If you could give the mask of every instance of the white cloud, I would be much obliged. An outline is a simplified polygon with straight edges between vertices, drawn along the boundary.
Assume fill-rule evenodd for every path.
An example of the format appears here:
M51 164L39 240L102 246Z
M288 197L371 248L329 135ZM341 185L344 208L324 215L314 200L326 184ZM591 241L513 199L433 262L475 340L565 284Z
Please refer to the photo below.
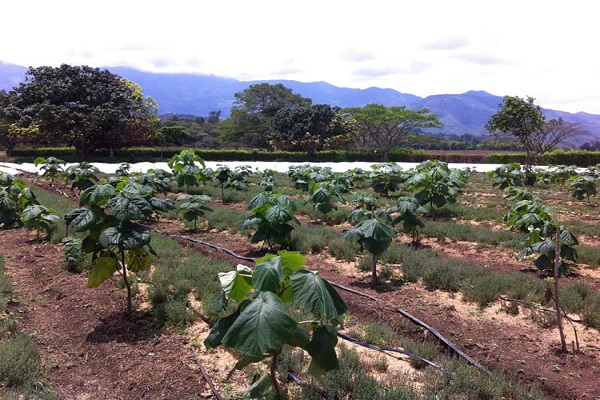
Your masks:
M2 5L3 21L0 25L0 60L27 66L74 64L98 66L129 66L143 70L204 73L244 80L263 79L293 79L303 81L326 81L335 85L360 88L379 86L422 96L445 93L460 93L470 90L484 90L497 95L532 95L542 107L574 112L583 111L600 114L600 82L597 78L600 64L596 56L596 8L593 2L578 0L567 3L556 0L506 0L502 2L428 0L413 2L338 0L293 2L270 0L223 0L216 2L196 2L181 0L106 0L102 2L84 2L76 0L5 0Z

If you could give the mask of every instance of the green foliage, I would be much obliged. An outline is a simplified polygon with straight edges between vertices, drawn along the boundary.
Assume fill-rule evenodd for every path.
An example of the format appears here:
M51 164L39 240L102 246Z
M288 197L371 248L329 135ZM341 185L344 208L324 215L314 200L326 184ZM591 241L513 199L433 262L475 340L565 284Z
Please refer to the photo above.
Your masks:
M178 187L186 186L186 192L190 193L190 187L198 186L200 182L204 182L209 179L209 175L206 174L204 168L206 167L203 159L195 154L194 150L183 150L178 154L173 156L167 163L174 175L174 179L177 183ZM201 168L197 164L203 166Z
M487 172L487 175L493 179L493 186L503 190L509 187L519 187L524 185L525 177L525 173L522 169L520 164L516 162L506 164L499 167L492 171Z
M347 306L331 285L317 274L301 268L307 260L298 253L292 252L280 252L277 256L269 254L256 261L255 270L239 265L237 270L226 273L220 273L219 277L223 291L219 303L222 315L218 322L214 325L204 343L208 350L221 345L235 349L243 355L234 368L239 369L268 357L272 357L271 372L264 375L259 384L253 386L250 391L254 392L258 386L265 388L267 378L271 381L276 396L283 395L274 375L277 358L282 351L284 345L299 347L307 351L311 357L309 372L317 377L329 370L339 368L335 347L337 343L336 333ZM298 307L314 316L311 321L296 322L290 313L286 304ZM236 307L233 312L223 316L231 301Z
M115 148L147 142L152 133L156 118L156 104L149 98L143 96L139 86L107 71L85 66L72 66L64 64L59 67L32 67L26 72L27 78L14 88L17 95L12 98L11 105L17 111L15 121L20 128L36 127L39 132L30 134L27 140L53 145L74 145L81 159L86 159L97 148Z
M410 134L420 129L433 128L441 128L443 125L439 120L437 115L431 114L429 110L425 108L418 110L410 110L403 106L393 106L389 107L379 104L369 104L361 108L357 107L344 109L356 122L357 128L367 140L372 142L383 155L383 161L386 162L390 161L389 155L390 149L398 146L400 140Z
M21 213L26 207L38 204L36 197L32 191L27 187L25 182L21 179L15 178L11 175L0 171L0 229L10 229L19 227L22 223L21 218Z
M419 242L419 233L418 229L426 226L419 215L425 214L429 212L426 208L422 207L419 201L415 197L401 196L397 199L397 205L389 209L389 213L393 215L397 213L400 214L394 218L391 225L402 223L402 228L404 232L412 234L412 241L413 245L417 245Z
M405 178L402 172L402 168L393 162L376 164L371 166L372 170L368 175L371 187L375 193L377 193L387 197L392 193L398 191L402 182L404 182Z
M26 228L30 230L35 229L37 239L40 240L40 232L46 232L46 240L49 240L52 234L56 229L60 218L55 211L42 205L34 204L26 207L21 214L21 220Z
M568 189L571 196L578 200L582 200L587 199L588 202L591 203L591 197L597 195L597 189L596 182L598 178L588 175L579 176L573 177L570 180L569 178Z
M290 223L295 222L298 226L300 223L293 214L296 209L296 205L294 201L286 195L268 192L264 192L259 194L249 201L246 208L254 213L246 219L242 225L242 229L257 229L250 239L252 243L264 242L271 250L277 245L288 249L291 242L291 233L294 228Z
M31 338L25 335L21 335L16 337L0 341L0 383L9 387L20 386L32 382L37 375L40 367L40 357L34 345L31 341Z
M71 191L76 189L80 192L92 186L99 181L97 174L100 173L99 169L87 161L83 161L78 164L68 167L66 171L66 178L67 184L71 183Z
M61 175L64 171L63 166L66 162L53 156L47 158L39 157L34 160L34 164L37 168L39 166L40 171L43 171L42 176L45 177L50 177L52 183L54 182L54 178Z
M183 220L194 223L194 230L197 230L197 220L200 218L205 216L206 212L212 212L213 210L209 207L205 205L213 200L210 196L202 195L198 195L182 194L176 200L180 202L178 208L178 213L182 214Z
M491 133L500 132L505 134L509 134L517 138L525 148L526 152L526 170L529 170L531 165L531 153L535 151L539 146L536 133L542 131L544 127L545 116L542 112L540 107L534 104L534 97L528 97L524 99L517 96L504 96L503 103L499 105L500 109L497 113L491 116L484 128Z
M449 203L455 203L460 193L460 189L464 187L470 175L470 171L460 171L456 169L450 169L447 163L435 160L431 161L428 160L418 164L405 180L405 189L413 193L416 200L423 206L427 205L431 213Z
M313 202L314 209L325 215L336 209L337 211L337 207L332 201L338 201L343 204L345 200L337 190L333 184L328 182L318 182L312 181L309 185L309 195L305 203Z
M127 278L127 271L138 272L147 269L151 262L150 254L155 252L150 246L151 236L149 228L134 221L148 219L159 209L169 209L171 202L164 199L155 198L151 188L134 183L122 182L116 189L108 184L91 186L82 193L80 200L80 207L70 211L64 217L69 228L76 232L88 232L82 242L82 252L92 255L92 267L88 281L88 287L96 287L112 276L114 272L120 269L127 288L127 313L131 311L131 287Z
M68 271L76 271L78 268L83 256L82 251L82 240L78 238L68 236L63 238L61 242L63 246L64 252L65 263Z

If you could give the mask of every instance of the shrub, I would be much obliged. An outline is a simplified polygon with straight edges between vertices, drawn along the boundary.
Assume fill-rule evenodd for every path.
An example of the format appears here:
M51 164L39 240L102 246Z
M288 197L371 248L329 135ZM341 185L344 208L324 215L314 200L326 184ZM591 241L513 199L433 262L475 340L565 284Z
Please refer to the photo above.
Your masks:
M20 386L32 381L38 373L39 369L40 357L35 347L31 342L30 337L23 335L0 342L0 382L8 386Z

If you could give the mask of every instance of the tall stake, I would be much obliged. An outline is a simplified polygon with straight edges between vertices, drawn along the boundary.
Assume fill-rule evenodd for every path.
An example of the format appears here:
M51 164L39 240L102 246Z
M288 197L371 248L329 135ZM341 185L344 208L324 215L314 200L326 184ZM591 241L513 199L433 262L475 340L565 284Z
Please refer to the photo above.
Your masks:
M554 266L554 299L556 308L557 318L557 322L560 335L561 343L561 348L563 352L567 352L567 346L564 333L562 321L562 316L559 297L559 287L558 282L559 278L560 256L560 233L561 229L558 225L556 235L555 255Z

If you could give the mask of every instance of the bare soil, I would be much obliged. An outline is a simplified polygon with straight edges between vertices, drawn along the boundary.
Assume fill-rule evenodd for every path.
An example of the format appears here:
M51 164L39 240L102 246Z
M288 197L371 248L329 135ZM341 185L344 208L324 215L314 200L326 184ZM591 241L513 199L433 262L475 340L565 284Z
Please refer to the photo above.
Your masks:
M184 399L211 398L211 392L201 374L193 352L224 397L235 398L240 392L235 390L248 384L246 376L239 374L228 382L224 376L234 363L234 355L224 350L206 353L200 343L209 328L201 321L185 331L177 331L161 326L148 310L141 306L130 320L124 313L125 293L117 288L117 276L95 289L86 288L87 274L67 273L62 262L62 247L57 244L35 241L34 233L21 229L0 232L0 249L5 258L7 272L12 281L18 302L10 307L21 315L20 322L24 330L33 334L49 384L62 399ZM432 326L464 352L490 370L515 374L523 385L542 389L550 399L600 399L600 333L577 323L581 351L561 353L558 332L555 328L543 328L530 317L525 308L517 316L505 312L507 305L500 301L483 310L461 300L459 295L428 291L420 284L395 285L385 281L376 292L369 287L368 273L359 272L353 263L342 262L321 254L309 255L307 268L319 271L326 279L382 299L381 303L344 291L339 291L349 306L352 318L363 323L378 322L412 328L414 338L424 340L428 335L394 310L399 307ZM497 271L520 271L524 265L497 247L463 242L439 242L428 239L426 244L455 257ZM254 257L260 254L260 248L250 244L248 238L223 232L200 232L192 234L176 221L160 220L152 226L159 230L192 237L222 246L244 256ZM234 266L241 261L223 252L182 239L181 244L194 248L208 256L226 260ZM599 274L582 267L578 278L598 287ZM571 330L567 325L566 330L569 345L575 340ZM400 236L399 241L409 243L409 238ZM134 303L143 304L142 294Z

